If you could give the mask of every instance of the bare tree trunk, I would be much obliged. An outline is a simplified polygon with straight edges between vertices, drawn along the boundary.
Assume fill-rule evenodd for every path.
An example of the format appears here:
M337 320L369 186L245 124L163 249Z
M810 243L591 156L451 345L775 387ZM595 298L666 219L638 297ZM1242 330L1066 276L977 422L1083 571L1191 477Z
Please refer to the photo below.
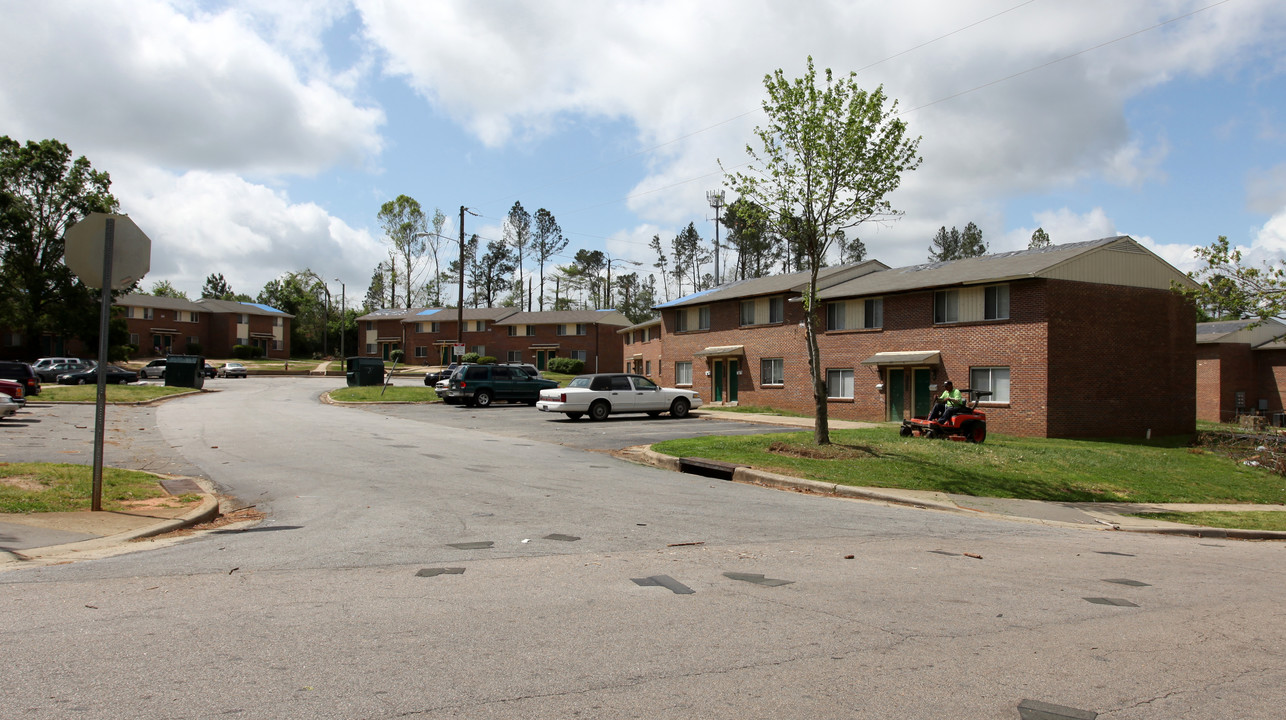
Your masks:
M814 442L818 445L830 445L828 418L828 409L825 370L822 366L817 336L818 315L816 311L817 305L817 265L814 266L804 304L805 318L806 342L810 372L812 380L815 409Z

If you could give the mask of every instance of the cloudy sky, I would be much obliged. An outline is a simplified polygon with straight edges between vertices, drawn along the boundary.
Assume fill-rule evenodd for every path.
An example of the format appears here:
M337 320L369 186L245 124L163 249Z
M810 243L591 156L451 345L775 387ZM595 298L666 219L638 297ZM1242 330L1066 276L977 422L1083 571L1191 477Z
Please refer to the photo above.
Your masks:
M722 186L721 168L741 165L762 114L763 76L779 68L798 78L810 54L818 67L856 73L862 87L883 86L920 144L923 163L891 198L901 219L857 229L871 256L894 266L923 262L936 229L977 223L991 251L1022 249L1039 225L1059 244L1129 233L1184 270L1192 267L1191 250L1224 235L1259 259L1281 259L1286 252L1286 9L1281 0L902 0L510 1L352 0L0 0L0 134L22 141L57 138L110 174L121 206L153 240L151 268L143 287L166 279L195 299L209 274L222 273L236 291L254 295L279 273L308 269L346 283L350 302L363 294L387 247L375 217L381 204L403 193L449 216L445 234L456 236L460 206L471 208L465 231L496 239L512 203L552 211L575 249L602 249L615 259L655 262L647 243L657 233L666 243L691 221L707 240L715 231L705 192Z

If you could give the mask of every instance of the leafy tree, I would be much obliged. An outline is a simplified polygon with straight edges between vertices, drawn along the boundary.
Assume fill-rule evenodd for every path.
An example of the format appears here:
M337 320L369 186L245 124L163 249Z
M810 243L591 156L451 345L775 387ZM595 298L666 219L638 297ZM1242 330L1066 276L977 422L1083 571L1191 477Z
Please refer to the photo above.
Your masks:
M517 271L517 276L512 285L520 305L525 286L523 275L523 261L526 255L531 239L532 220L530 213L523 208L520 202L515 202L508 214L503 232L505 242L514 247L511 255ZM530 311L530 305L526 309Z
M641 279L637 273L628 273L621 276L616 280L621 292L621 300L617 309L634 323L642 322L654 316L653 307L657 304L655 296L655 278L650 274Z
M447 270L441 274L441 282L445 284L455 284L460 283L465 285L464 300L465 305L478 306L476 287L477 287L477 264L476 260L479 243L478 234L472 234L463 249L464 260L468 271L462 275L460 268L460 259L449 260ZM448 301L445 307L456 307Z
M539 310L544 311L545 287L545 265L553 257L566 249L568 242L554 216L548 210L541 208L535 213L535 227L532 238L532 248L539 265L540 284L539 301Z
M405 288L406 308L411 307L412 289L416 263L422 258L426 250L425 236L427 229L427 220L417 200L405 195L400 196L383 204L377 216L381 226L392 245L390 256L401 262L404 269L402 277ZM390 273L394 273L398 263L394 262L390 267ZM396 298L394 294L389 307L396 307ZM392 282L396 286L396 278Z
M364 302L364 307L367 312L391 306L385 304L385 295L388 291L389 281L389 265L387 261L380 261L373 271Z
M961 258L977 257L986 254L987 248L985 243L982 238L982 232L975 223L969 222L961 235L961 241L959 250Z
M236 297L229 284L221 273L217 274L213 273L207 277L202 289L201 298L207 298L225 300L232 300Z
M840 231L836 238L836 243L839 247L840 259L840 264L847 264L860 263L865 260L867 253L864 243L858 238L848 241L844 232Z
M607 264L607 257L602 251L581 249L577 251L573 259L573 266L576 272L568 274L572 277L582 279L583 287L588 291L593 309L603 308L605 304L605 295L602 280L600 276Z
M780 238L769 231L763 210L743 198L738 198L727 206L722 219L727 235L727 242L736 252L734 279L738 280L761 277L771 274L772 266L780 261L782 253Z
M70 147L56 140L30 141L25 145L4 136L0 138L0 324L22 334L25 356L40 355L39 342L42 332L74 335L85 338L98 332L98 295L79 281L63 263L65 231L91 212L116 212L119 203L110 193L110 176L105 172L95 170L84 156L73 159Z
M942 262L959 259L961 240L959 231L954 227L948 232L946 228L942 226L931 241L929 260L933 262Z
M804 298L806 342L815 403L814 441L818 444L830 444L827 410L827 387L816 335L820 326L816 281L836 232L877 217L897 216L886 196L900 185L901 175L919 166L918 139L907 138L905 122L897 118L896 101L886 110L883 86L869 93L857 87L855 72L837 80L827 68L824 86L819 89L811 56L805 77L789 81L780 69L765 77L767 126L754 130L762 149L746 148L751 160L747 173L728 173L727 182L740 196L766 209L767 223L796 245L810 277Z
M256 302L267 305L294 316L291 325L291 347L293 354L306 355L322 350L325 321L325 288L317 274L309 269L297 272L287 272L267 283L257 297Z
M1029 242L1028 249L1036 249L1050 247L1052 244L1050 237L1042 227L1038 227L1033 233Z
M154 283L150 294L157 297L164 297L188 300L186 293L174 287L170 281L166 280L161 280Z
M425 305L433 307L440 307L442 303L441 292L442 284L441 280L442 272L440 262L440 253L446 239L442 233L446 223L446 216L439 208L435 208L430 234L426 238L426 246L432 258L433 264L433 274L431 280L425 284Z
M480 307L491 307L503 292L512 288L513 284L511 278L515 268L514 257L509 245L501 241L489 241L485 252L473 266L476 270L473 283L475 300Z
M1244 264L1241 250L1232 247L1226 236L1220 236L1210 246L1196 249L1195 253L1205 265L1188 275L1200 285L1194 290L1182 289L1181 293L1194 302L1202 315L1211 320L1256 319L1256 325L1269 319L1286 316L1286 267L1281 259L1256 266Z

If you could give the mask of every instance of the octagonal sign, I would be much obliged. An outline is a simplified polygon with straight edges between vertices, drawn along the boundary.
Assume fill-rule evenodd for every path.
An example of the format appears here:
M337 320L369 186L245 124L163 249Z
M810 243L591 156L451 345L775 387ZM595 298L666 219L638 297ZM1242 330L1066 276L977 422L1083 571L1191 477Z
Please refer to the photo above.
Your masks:
M114 225L110 286L114 290L124 289L145 275L150 269L150 257L151 241L128 216L104 213L92 213L65 231L64 263L88 287L101 288L103 284L104 251L108 220L112 220Z

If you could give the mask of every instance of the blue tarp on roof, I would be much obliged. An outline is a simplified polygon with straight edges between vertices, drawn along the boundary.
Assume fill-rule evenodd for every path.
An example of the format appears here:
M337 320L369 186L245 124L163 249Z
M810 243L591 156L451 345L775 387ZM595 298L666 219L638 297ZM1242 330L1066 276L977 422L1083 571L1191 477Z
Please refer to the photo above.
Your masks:
M708 294L723 288L717 287L690 294L672 301L654 306L654 309L661 309L677 305Z
M264 310L277 313L286 314L280 310L264 304L248 302L243 302L240 304L248 305Z

